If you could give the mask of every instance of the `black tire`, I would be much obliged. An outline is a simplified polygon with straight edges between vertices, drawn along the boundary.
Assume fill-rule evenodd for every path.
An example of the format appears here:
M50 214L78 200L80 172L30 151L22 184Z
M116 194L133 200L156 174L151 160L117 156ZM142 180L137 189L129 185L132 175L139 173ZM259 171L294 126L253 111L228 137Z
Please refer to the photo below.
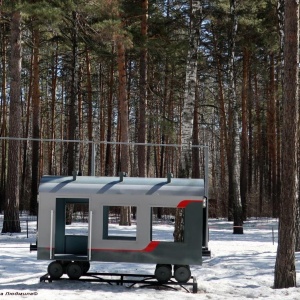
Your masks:
M69 278L75 280L79 279L83 273L83 272L82 268L80 264L76 262L73 262L69 263L66 269L66 272Z
M63 274L64 273L62 264L58 261L52 261L48 266L48 273L52 279L59 279Z
M175 265L174 268L174 276L176 280L180 283L185 283L189 281L191 277L191 273L190 268L188 265Z
M162 283L166 283L167 282L171 279L172 275L172 267L171 265L163 264L158 264L156 267L155 272L155 276L158 282Z
M82 269L82 274L85 274L89 271L90 267L90 262L88 261L82 261L77 263L80 264Z
M61 264L63 268L63 273L66 274L66 270L67 266L71 261L59 261Z

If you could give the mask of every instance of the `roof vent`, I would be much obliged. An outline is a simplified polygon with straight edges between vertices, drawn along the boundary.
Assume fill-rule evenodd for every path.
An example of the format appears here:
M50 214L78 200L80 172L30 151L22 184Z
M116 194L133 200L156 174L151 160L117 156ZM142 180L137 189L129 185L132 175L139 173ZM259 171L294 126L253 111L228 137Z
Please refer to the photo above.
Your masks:
M127 173L125 172L119 172L120 182L123 182L123 178L126 177L127 177Z
M171 179L173 178L173 173L168 173L167 176L167 182L170 183L171 183Z
M72 173L73 177L73 181L76 181L77 171L74 170Z

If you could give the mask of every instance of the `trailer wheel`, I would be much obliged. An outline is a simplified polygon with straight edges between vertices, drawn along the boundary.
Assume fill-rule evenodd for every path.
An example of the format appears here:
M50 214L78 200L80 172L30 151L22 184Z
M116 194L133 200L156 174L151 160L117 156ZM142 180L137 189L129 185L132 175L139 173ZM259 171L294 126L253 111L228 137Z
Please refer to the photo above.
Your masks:
M158 281L158 282L162 283L166 283L167 282L171 279L172 275L172 267L171 265L163 264L157 264L155 271L155 276Z
M80 264L80 265L82 269L82 274L85 274L89 271L90 267L90 262L88 261L81 261L77 263Z
M82 268L80 264L76 262L73 262L69 263L66 269L66 272L69 278L75 280L80 278L83 273L83 272Z
M58 279L62 276L64 272L63 271L63 267L61 263L57 261L52 261L48 266L48 273L52 279Z
M61 264L63 268L63 273L66 274L66 269L68 265L71 261L59 261Z
M191 277L191 273L190 268L188 265L175 265L174 268L174 276L176 280L180 283L184 283L188 282Z

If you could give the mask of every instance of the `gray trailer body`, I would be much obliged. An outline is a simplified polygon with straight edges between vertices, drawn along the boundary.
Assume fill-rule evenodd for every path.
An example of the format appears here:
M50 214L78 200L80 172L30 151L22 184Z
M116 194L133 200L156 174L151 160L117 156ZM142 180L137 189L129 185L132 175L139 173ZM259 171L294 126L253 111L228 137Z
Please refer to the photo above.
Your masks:
M176 179L117 177L95 177L79 176L75 178L69 177L46 176L41 179L39 191L38 239L37 243L38 259L66 261L95 261L148 263L161 264L200 265L202 261L202 249L207 242L205 213L203 214L205 203L205 191L204 180L198 179ZM184 208L184 242L177 242L152 241L152 209L157 207L176 208ZM121 237L108 234L108 207L121 207L131 206L136 208L136 233L134 237ZM70 203L85 204L88 208L88 218L87 233L83 235L66 234L66 205Z

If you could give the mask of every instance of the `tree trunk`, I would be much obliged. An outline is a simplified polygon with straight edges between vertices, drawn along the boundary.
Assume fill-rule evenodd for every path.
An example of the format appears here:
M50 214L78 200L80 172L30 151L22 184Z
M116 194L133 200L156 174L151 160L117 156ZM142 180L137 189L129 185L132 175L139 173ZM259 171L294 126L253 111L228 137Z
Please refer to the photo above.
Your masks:
M33 33L33 76L32 110L32 137L37 139L40 138L40 104L39 73L39 30L34 28ZM40 141L32 141L32 172L31 187L30 210L30 215L37 215L37 199L39 179L39 168L40 156L39 149Z
M148 11L148 0L142 0L141 7L142 11L141 24L141 28L142 44L140 54L140 81L139 85L140 89L139 110L139 116L138 143L146 143L146 117L147 95L147 48L146 41L147 43ZM138 146L138 161L139 177L145 177L146 173L146 146Z
M112 121L113 115L112 117L113 111L113 93L114 73L114 60L112 59L110 63L109 84L109 91L107 107L107 126L106 141L109 142L112 140ZM110 144L107 144L106 148L105 163L105 174L106 176L110 175L111 176L113 175L112 158L112 148ZM112 52L114 52L114 47L112 47Z
M21 122L15 120L21 120L21 66L22 58L21 51L22 53L21 42L21 15L20 11L15 11L12 13L11 24L11 47L10 68L11 72L10 95L9 129L9 136L18 138L21 137ZM12 233L21 231L19 216L19 194L20 182L19 178L20 156L20 141L16 140L9 140L8 157L8 167L6 193L6 199L2 232L3 233L11 232Z
M200 141L199 140L199 124L198 120L199 108L199 104L197 100L194 103L194 108L193 125L192 140L192 144L195 145L199 145ZM192 178L200 178L200 150L198 147L194 147L193 149L192 147ZM196 90L196 94L197 96L197 92Z
M129 161L129 151L128 149L129 145L125 143L128 143L129 139L128 134L128 102L126 92L126 66L125 53L125 49L124 45L122 41L118 41L117 44L118 63L119 83L119 104L120 126L120 142L123 143L120 147L121 151L120 156L120 162L121 172L127 173L129 169L128 163ZM130 207L122 207L120 221L120 225L131 225L130 214Z
M118 61L119 83L119 103L120 107L119 111L120 115L120 122L121 126L120 133L120 143L128 143L129 139L128 132L128 102L126 92L126 74L125 53L125 49L124 44L120 41L118 41L117 50L118 48ZM121 171L127 173L129 169L128 165L129 157L128 144L121 144Z
M28 82L28 91L26 99L27 99L26 108L26 113L24 108L23 116L24 115L26 115L26 119L24 129L24 137L28 138L29 136L29 130L31 118L31 111L32 109L31 104L32 100L33 76L33 56L34 58L33 51L32 52L30 64L30 68ZM20 208L22 211L22 203L26 196L28 180L28 176L30 171L28 169L29 165L28 160L28 150L29 141L24 139L23 144L23 159L21 183L20 194Z
M51 76L51 111L50 120L51 118L50 125L51 123L50 130L50 139L55 139L56 133L55 123L56 101L57 84L58 66L58 44L56 41L56 48L52 55ZM55 143L56 142L52 141L49 143L48 158L48 169L49 175L53 175L55 170L56 166L54 166L55 158Z
M83 108L82 89L82 68L79 68L78 73L78 97L77 95L78 102L77 106L78 126L78 140L83 140L84 133L83 132ZM83 143L79 143L77 147L78 150L79 148L78 155L78 175L82 177L83 171L84 150L84 146Z
M166 58L165 65L164 87L164 93L162 109L160 112L164 120L166 117L166 108L169 103L170 106L170 99L168 99L169 89L169 81L168 58ZM164 167L165 155L167 150L166 147L162 146L159 152L159 149L155 150L155 153L157 153L156 158L157 158L155 166L156 166L156 175L157 173L160 178L163 178L165 174L164 173ZM163 144L168 143L168 137L166 133L165 132L164 127L159 133L158 130L160 129L157 125L157 132L156 136L161 136L161 141L160 139L161 144ZM161 208L158 208L157 213L158 217L160 216L161 219Z
M182 112L182 126L181 145L182 143L181 155L179 165L179 177L184 178L190 177L191 167L191 150L190 146L192 138L194 115L196 91L197 85L198 55L200 40L200 29L202 9L201 1L191 1L190 18L190 26L189 47L187 56L186 75L185 90L183 107ZM183 237L182 234L183 214L177 211L175 216L178 218L175 222L174 241L182 241Z
M88 131L88 139L89 141L93 141L93 111L92 92L91 71L91 66L89 52L87 48L86 51L86 63L87 83L87 89L88 109L88 119L87 123ZM88 158L88 175L92 175L92 158L93 160L92 153L92 147L93 147L92 143L89 143ZM102 125L101 128L103 127Z
M3 34L2 39L2 62L1 60L2 68L2 75L1 79L2 83L1 88L1 119L0 117L1 129L0 136L7 136L7 101L6 94L7 74L6 70L7 64L7 46L8 42L5 34ZM7 140L1 140L1 162L0 185L0 212L2 212L4 205L5 193L6 173L7 167L6 163L7 155ZM6 26L5 22L1 27L2 32L6 32Z
M247 220L247 204L248 182L248 164L249 156L248 158L249 153L248 148L249 150L248 142L249 144L248 137L248 109L247 111L248 105L248 88L249 78L248 80L249 72L249 58L250 54L248 49L244 46L243 53L243 75L242 98L242 128L241 151L241 171L240 176L241 180L240 184L241 186L241 199L243 210L243 220Z
M277 160L276 158L277 163L276 172L277 176L276 191L279 200L281 197L281 174L282 176L281 169L281 147L282 137L281 133L282 117L282 105L281 101L277 101L276 113L277 143ZM279 22L280 34L280 57L278 58L281 63L278 68L277 75L277 85L284 85L283 76L283 72L284 68L283 63L284 61L283 56L284 30L283 32L284 24L284 0L278 0L277 7L278 18ZM278 207L277 208L278 216L280 211L279 203L277 203Z
M78 30L77 26L78 20L77 21L78 15L76 11L72 12L74 29L73 27L72 32L72 51L71 74L71 78L70 89L69 98L70 96L69 103L69 109L68 132L68 140L76 140L76 130L77 124L76 111L77 89L77 75L78 53ZM68 147L68 175L72 175L73 171L76 171L76 154L77 144L73 143L74 142L69 142Z
M232 220L232 207L233 207L231 199L228 197L227 192L225 186L226 186L227 178L225 174L226 168L225 170L226 157L228 162L230 158L230 153L228 139L228 134L227 127L228 121L226 115L226 111L225 104L223 83L221 70L222 70L221 62L220 60L221 54L219 50L218 43L218 38L213 26L213 42L217 65L218 96L219 114L220 122L220 181L222 186L221 189L221 197L223 204L224 209L227 203L226 198L228 199L227 210L228 220Z
M268 124L268 137L267 135L268 140L269 166L269 171L270 175L269 180L271 200L273 207L273 211L272 213L274 218L278 217L278 206L277 183L277 165L276 161L277 157L277 143L276 120L276 107L275 84L275 76L274 59L274 55L272 52L270 55L270 78L268 98L269 98L268 115L268 120L267 118Z
M283 97L283 114L282 135L285 139L282 142L282 166L280 210L278 245L275 269L274 288L281 288L296 287L295 254L295 228L296 212L297 190L297 144L298 132L299 110L298 88L299 56L299 2L291 0L285 0L285 7L284 45L284 74Z
M233 204L233 234L243 234L243 215L241 199L240 188L240 144L239 129L238 114L239 110L235 87L234 74L235 46L237 28L236 0L230 0L230 10L232 25L231 34L229 42L229 96L231 101L230 104L230 111L231 119L229 128L232 130L231 140L230 141L231 145L230 149L231 153L231 158L228 165L229 181L229 196L232 200Z
M253 136L254 132L254 124L253 111L254 109L253 104L254 96L253 98L252 85L252 75L250 70L249 69L248 84L248 130L249 134L248 147L248 184L247 186L248 190L248 194L252 191L253 181L253 166L254 146L254 140Z
M262 216L263 192L264 179L263 172L263 141L262 143L264 137L262 133L263 133L262 126L263 121L262 116L262 106L260 102L258 88L258 80L256 72L254 78L254 89L255 109L256 116L255 133L256 131L255 138L255 149L254 151L255 155L254 159L255 163L254 168L254 183L258 188L257 210L256 211L257 216Z
M107 97L100 97L99 102L99 106L100 110L99 114L99 118L100 134L99 132L100 141L104 141L108 125L107 123L106 125L106 120L109 119L107 115L108 109L103 109L107 107L106 106L107 100L108 102ZM101 143L99 146L99 160L100 158L99 168L100 174L104 174L105 172L106 153L106 149L105 149L107 145ZM110 78L110 67L108 67L108 75L106 76L99 76L99 78L100 94L102 94L103 93L105 89L104 84L106 78ZM99 72L101 75L101 64L100 67L100 72Z

